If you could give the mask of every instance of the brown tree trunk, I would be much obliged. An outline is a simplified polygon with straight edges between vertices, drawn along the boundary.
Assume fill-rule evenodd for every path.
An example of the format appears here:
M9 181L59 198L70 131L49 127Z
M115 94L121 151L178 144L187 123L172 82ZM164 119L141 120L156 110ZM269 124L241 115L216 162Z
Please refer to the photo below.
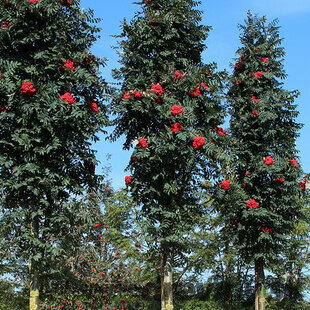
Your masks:
M260 260L255 261L255 310L265 310L265 289L264 284L265 280L264 271L264 264L263 259L258 259Z
M173 281L172 277L173 273L172 260L173 252L171 247L167 247L165 243L162 243L161 248L162 253L161 254L161 310L173 310L173 286L172 288Z
M32 259L29 265L30 287L29 307L29 310L39 310L39 289L38 285L39 285L38 281L38 277L36 264Z

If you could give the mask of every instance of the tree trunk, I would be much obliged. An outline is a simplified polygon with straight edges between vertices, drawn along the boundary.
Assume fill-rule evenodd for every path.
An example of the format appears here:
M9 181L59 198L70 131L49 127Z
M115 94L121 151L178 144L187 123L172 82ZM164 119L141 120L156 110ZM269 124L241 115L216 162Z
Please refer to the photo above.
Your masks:
M172 282L173 284L172 276L173 272L172 261L172 249L171 247L167 247L165 243L162 243L161 248L162 251L161 256L161 310L173 310L173 293Z
M264 264L263 259L258 259L260 260L255 261L255 310L265 310L265 289L264 284L265 280L264 271Z
M39 289L38 284L39 286L38 279L37 268L36 264L32 259L29 265L30 287L29 309L30 310L39 310Z
M29 267L29 279L30 283L29 294L29 310L39 310L40 305L39 304L39 291L38 270L38 263L32 258L30 258L29 264L28 269ZM38 221L39 221L37 217L35 217L31 223L30 226L30 233L33 239L38 237L38 225L39 227Z

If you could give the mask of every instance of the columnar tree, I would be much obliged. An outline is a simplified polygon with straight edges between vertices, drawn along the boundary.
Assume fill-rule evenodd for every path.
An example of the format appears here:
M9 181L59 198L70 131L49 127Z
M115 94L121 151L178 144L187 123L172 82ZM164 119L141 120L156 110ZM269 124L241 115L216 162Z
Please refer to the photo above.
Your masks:
M265 309L264 284L265 280L264 271L268 258L279 255L293 228L294 220L300 216L300 203L298 202L302 189L298 182L301 172L296 149L296 139L301 125L295 121L298 114L294 100L298 95L298 91L288 91L284 89L282 80L286 77L283 67L283 58L285 54L281 44L282 40L279 36L279 29L277 20L267 24L265 18L259 18L249 13L244 25L240 25L241 32L240 39L242 45L236 53L240 57L235 65L232 80L233 85L228 94L228 98L232 115L230 125L231 133L232 165L235 171L219 185L219 200L223 206L222 211L227 223L226 227L245 259L255 264L255 309Z
M98 28L92 11L85 11L80 9L78 0L31 0L27 1L3 0L0 6L1 27L0 32L0 78L0 161L1 219L8 227L8 236L14 239L16 247L10 259L29 263L31 287L30 309L39 309L39 279L47 275L58 256L65 254L67 233L77 216L70 211L69 198L96 187L96 177L94 173L96 159L91 143L98 140L97 134L107 122L103 103L105 84L98 72L99 66L104 64L104 60L96 57L90 52L90 48L97 38Z
M161 252L161 301L162 309L173 309L172 291L173 281L172 276L174 260L180 248L180 240L193 226L194 214L201 212L199 192L202 178L209 179L213 178L217 159L223 158L220 153L216 159L218 147L215 143L225 132L217 126L222 122L223 113L220 98L222 75L215 74L215 64L204 65L200 56L205 47L204 42L210 28L200 25L201 13L194 8L199 4L195 1L175 0L162 1L153 0L142 3L143 12L136 15L129 24L124 20L120 56L121 69L115 71L115 77L122 80L122 94L114 100L113 110L117 115L114 123L116 127L114 134L115 139L125 133L126 138L124 148L129 149L134 146L133 152L129 165L131 175L126 176L126 183L129 187L134 198L140 204L152 230L155 240L159 240Z

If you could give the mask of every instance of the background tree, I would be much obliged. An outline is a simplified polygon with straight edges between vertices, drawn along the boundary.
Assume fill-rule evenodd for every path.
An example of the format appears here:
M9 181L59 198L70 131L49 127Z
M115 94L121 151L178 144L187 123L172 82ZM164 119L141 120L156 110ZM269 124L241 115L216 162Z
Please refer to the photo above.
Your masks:
M267 279L272 290L275 295L275 298L288 303L288 305L292 307L302 301L306 290L309 288L309 276L307 273L309 266L309 206L308 208L309 201L308 199L309 195L308 190L304 194L305 199L299 200L304 218L299 220L294 223L294 229L288 238L288 242L281 256L277 257L274 257L270 264L270 269L274 276L269 276ZM300 184L304 184L305 192L306 190L307 176Z
M126 182L130 189L135 200L141 205L150 227L154 227L154 240L160 241L161 261L161 295L162 309L173 309L172 292L172 276L174 259L180 249L181 237L192 229L194 215L201 212L199 191L202 178L209 179L215 177L213 167L216 166L214 158L218 146L212 144L219 136L214 129L222 122L223 114L220 98L221 83L224 76L215 74L215 64L203 65L201 54L205 48L204 41L210 28L200 25L201 12L194 8L199 4L195 1L172 0L166 1L153 0L142 3L143 13L138 13L129 24L125 20L122 26L120 60L121 68L115 71L115 78L122 80L122 95L114 99L113 110L117 115L115 122L114 140L124 133L126 137L124 145L125 150L135 146L129 167L132 175L126 177ZM219 153L218 160L223 157Z
M219 201L222 206L221 211L227 224L226 228L246 261L255 265L255 309L265 309L265 303L264 286L265 282L264 269L268 260L277 255L281 254L284 246L293 229L294 223L301 215L299 199L302 190L298 182L301 172L296 149L296 139L301 125L295 121L298 114L294 100L298 95L298 91L291 92L284 89L282 80L286 77L283 67L284 50L281 46L282 40L279 36L278 20L266 24L266 18L259 18L249 13L244 25L240 25L241 32L240 39L242 46L237 52L240 57L236 63L232 81L233 85L230 89L227 98L231 108L231 120L230 124L231 136L232 161L231 165L235 170L230 179L223 180L218 186L218 193Z
M0 91L0 119L1 123L0 136L0 163L1 219L8 227L6 237L15 239L14 257L9 258L29 263L31 288L30 293L30 309L39 309L39 283L53 271L53 265L57 258L65 254L66 239L70 238L68 226L73 225L76 217L76 211L70 209L69 199L91 189L95 190L98 177L94 173L96 159L91 144L98 140L97 134L107 122L103 105L105 84L98 71L99 65L104 65L104 61L91 54L89 49L96 40L99 29L95 24L99 21L93 17L93 12L80 10L79 1L59 0L35 0L23 1L11 0L2 2L0 9L0 18L2 25L0 32L0 66L1 70Z
M54 280L52 289L47 290L42 293L44 300L43 309L58 308L65 309L78 306L83 309L112 309L112 308L133 310L142 309L151 309L159 293L159 286L157 280L159 273L156 262L149 259L148 237L144 235L143 224L137 217L139 212L125 189L115 192L110 188L102 187L100 192L83 198L83 204L81 208L86 209L91 220L83 225L75 226L71 233L75 241L76 252L70 251L70 257L66 257L66 261L63 261L62 276Z
M225 217L218 211L221 207L225 208L225 206L218 206L218 200L216 196L210 194L215 190L214 194L218 193L218 185L210 181L205 181L203 185L209 194L202 200L205 214L197 217L195 230L191 234L190 242L191 254L191 259L193 266L194 277L196 280L196 287L202 287L197 292L197 297L201 300L206 300L213 299L222 303L224 307L242 307L248 305L252 300L252 288L253 280L250 271L250 267L244 260L232 242L230 232L226 227ZM229 166L225 167L224 164L230 163L226 160L219 172L220 175L225 175L225 179L232 179L233 171ZM227 136L226 139L231 139ZM226 150L229 147L225 146Z

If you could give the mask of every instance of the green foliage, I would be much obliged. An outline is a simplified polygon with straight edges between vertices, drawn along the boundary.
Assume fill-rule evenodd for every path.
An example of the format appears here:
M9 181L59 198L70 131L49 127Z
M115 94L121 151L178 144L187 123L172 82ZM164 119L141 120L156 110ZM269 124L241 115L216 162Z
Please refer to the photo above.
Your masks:
M297 302L302 300L305 293L309 286L309 275L307 274L309 263L309 214L308 201L306 200L301 204L303 205L302 212L305 218L296 222L294 226L294 229L288 239L288 243L284 249L281 256L275 257L269 261L269 268L275 276L267 278L267 283L277 298L282 297L286 300L297 303Z
M176 309L179 310L222 310L226 309L219 303L214 301L204 301L193 299L191 299L189 300L176 305Z
M309 310L310 308L310 307L309 303L302 301L303 302L299 302L284 300L279 302L271 301L269 302L266 308L266 310Z
M207 273L208 279L203 287L203 291L198 295L207 300L211 298L216 301L224 302L232 306L237 303L238 304L246 302L252 298L253 280L252 274L249 272L250 266L246 264L230 240L230 237L226 235L224 230L218 230L224 225L222 216L214 211L214 199L207 195L203 201L205 212L203 217L197 215L195 229L189 234L185 248L190 249L187 254L186 274L182 276L183 282L189 290L197 295L196 289Z
M142 205L143 211L151 226L156 227L154 234L158 239L177 244L184 232L191 230L194 219L193 214L201 213L199 192L202 179L215 177L216 164L215 155L221 160L222 156L218 146L214 146L209 142L219 140L213 129L223 121L224 113L222 109L220 96L224 74L217 74L215 64L204 65L201 60L201 53L205 47L203 43L209 29L199 24L201 20L201 13L193 8L198 4L194 1L152 1L143 7L143 14L138 14L129 24L124 20L120 54L122 67L115 71L115 77L122 81L122 92L113 99L112 109L117 116L114 122L116 128L112 140L125 133L126 140L124 146L128 149L135 145L132 156L136 159L128 165L132 178L130 190L137 203ZM205 144L199 148L193 149L193 140L195 136L204 137ZM182 106L184 113L173 115L170 109L174 106ZM176 123L182 126L181 130L173 132L171 127ZM143 137L147 143L147 147L140 147L139 141ZM136 90L142 94L140 99L134 97ZM158 93L153 89L155 86L159 88Z
M49 279L50 286L41 294L44 301L42 305L43 309L47 309L51 306L57 308L63 304L81 305L85 309L92 307L96 309L102 309L106 303L109 307L118 307L125 306L129 309L151 309L152 305L158 304L158 294L159 290L158 281L159 272L155 261L150 260L149 240L142 228L144 223L138 220L138 211L130 196L123 190L115 192L103 185L99 193L91 195L91 199L83 197L83 208L89 211L90 222L73 228L72 234L75 241L76 252L70 251L66 260L62 260L62 275Z
M25 289L21 290L18 288L16 286L12 281L5 280L1 280L0 283L0 310L4 310L9 309L13 310L26 309L28 305L27 291Z

